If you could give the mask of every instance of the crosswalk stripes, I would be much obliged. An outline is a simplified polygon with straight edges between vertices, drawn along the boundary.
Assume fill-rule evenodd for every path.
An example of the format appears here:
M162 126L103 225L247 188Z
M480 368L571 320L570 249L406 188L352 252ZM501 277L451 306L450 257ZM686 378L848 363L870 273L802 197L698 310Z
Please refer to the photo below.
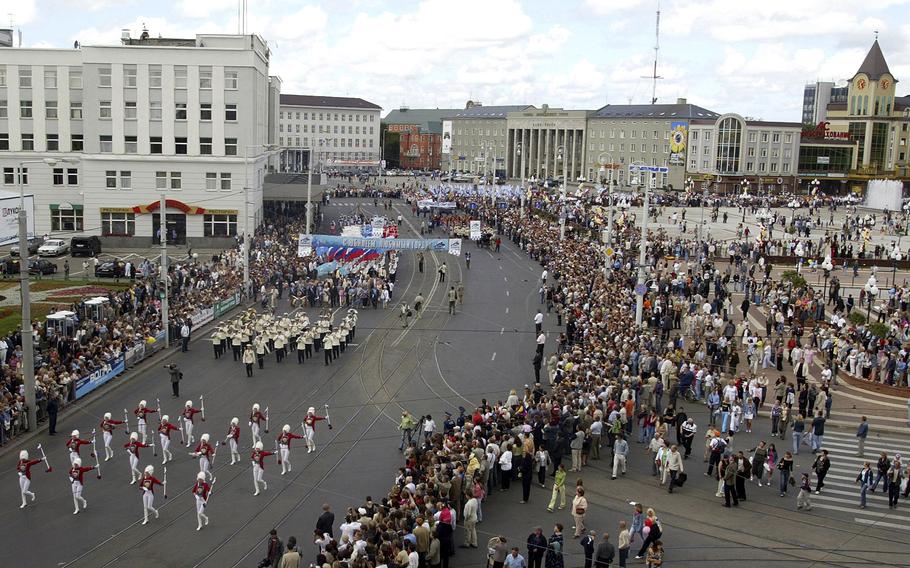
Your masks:
M831 464L821 495L812 494L811 499L813 508L854 514L853 521L859 524L891 529L910 531L910 511L904 513L901 509L895 510L889 509L887 495L883 492L881 483L875 493L867 492L867 508L859 509L860 489L855 480L865 461L869 461L875 473L877 460L881 452L886 452L890 459L896 454L910 455L907 449L910 445L910 441L892 437L868 438L865 448L864 456L857 456L858 445L856 438L848 433L837 433L829 432L824 437L822 447L828 451ZM813 486L817 478L812 474Z

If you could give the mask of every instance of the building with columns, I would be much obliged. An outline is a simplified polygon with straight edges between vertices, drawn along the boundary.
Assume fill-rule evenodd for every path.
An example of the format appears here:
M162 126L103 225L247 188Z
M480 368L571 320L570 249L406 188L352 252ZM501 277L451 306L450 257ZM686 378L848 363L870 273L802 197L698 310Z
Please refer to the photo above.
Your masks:
M508 177L562 180L565 176L572 183L584 176L586 159L586 137L587 121L590 111L552 108L545 104L539 109L533 108L507 113L506 169Z
M444 170L473 174L486 174L494 170L498 176L505 176L506 162L507 116L511 112L533 109L532 105L483 106L480 102L468 101L464 110L459 111L443 122L443 146L442 150ZM450 135L451 144L445 144L447 131Z

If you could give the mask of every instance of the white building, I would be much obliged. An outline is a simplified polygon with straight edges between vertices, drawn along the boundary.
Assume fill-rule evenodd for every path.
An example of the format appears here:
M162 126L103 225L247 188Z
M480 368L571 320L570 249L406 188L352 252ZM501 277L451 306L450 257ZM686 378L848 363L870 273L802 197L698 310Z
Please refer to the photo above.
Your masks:
M360 98L281 94L278 118L278 144L282 148L280 168L284 172L299 172L306 171L309 158L309 148L313 149L314 170L331 169L375 168L379 166L380 154L380 106Z
M248 213L251 230L262 218L262 182L271 158L264 145L276 143L274 113L281 80L268 75L270 51L264 41L256 35L197 35L195 39L140 38L131 39L125 30L120 45L89 46L73 49L2 48L0 66L0 165L4 190L18 191L16 170L21 161L73 158L79 163L57 165L31 164L23 169L24 190L35 195L36 233L63 236L80 233L105 235L106 244L145 246L152 242L159 223L157 201L166 193L169 237L199 245L221 246L225 238L244 232L245 187L249 187Z

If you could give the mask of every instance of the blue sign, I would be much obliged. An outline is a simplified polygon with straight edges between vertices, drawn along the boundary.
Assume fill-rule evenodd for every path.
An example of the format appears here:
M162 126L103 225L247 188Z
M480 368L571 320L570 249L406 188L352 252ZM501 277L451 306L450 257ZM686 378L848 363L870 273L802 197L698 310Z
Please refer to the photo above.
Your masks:
M534 202L534 206L535 208L539 209L543 207L543 201L537 200L535 201Z
M122 354L117 357L106 362L102 367L91 374L76 380L75 395L77 399L82 397L104 384L124 371L125 367L125 356Z
M647 290L647 286L643 283L640 283L636 285L634 290L635 294L639 295L640 296L644 296Z
M498 208L503 209L507 209L509 206L510 205L506 202L499 202L498 204Z
M668 173L670 168L666 167L654 166L638 165L633 164L629 166L629 171L632 172L639 171L655 173Z
M447 252L449 248L449 239L413 239L345 237L330 235L313 235L313 247L339 247L373 249L381 252L389 250L402 250L421 251L426 250L430 251Z
M478 204L473 202L471 202L470 204L469 202L468 208L472 210L476 210L478 208Z

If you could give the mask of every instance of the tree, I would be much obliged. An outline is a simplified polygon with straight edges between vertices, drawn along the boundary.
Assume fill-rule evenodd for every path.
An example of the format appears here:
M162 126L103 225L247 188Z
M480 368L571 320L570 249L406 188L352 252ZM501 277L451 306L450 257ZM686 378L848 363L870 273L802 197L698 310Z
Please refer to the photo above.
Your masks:
M795 289L806 287L807 281L800 274L793 270L789 270L782 273L782 280L789 283Z

